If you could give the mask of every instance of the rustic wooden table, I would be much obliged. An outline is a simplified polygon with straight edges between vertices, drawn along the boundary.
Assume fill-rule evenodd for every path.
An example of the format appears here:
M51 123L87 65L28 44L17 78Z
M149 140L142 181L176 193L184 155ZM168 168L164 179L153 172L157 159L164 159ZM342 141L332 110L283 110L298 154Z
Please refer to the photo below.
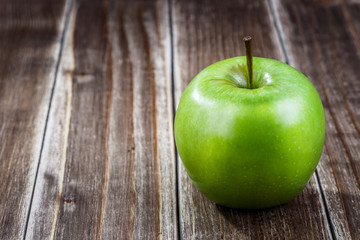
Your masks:
M360 0L306 0L302 1L282 0L223 0L160 0L156 1L112 0L102 1L52 0L0 0L0 239L133 239L332 239L360 239ZM181 94L191 79L204 67L218 60L244 54L242 37L247 34L254 36L254 55L279 59L297 68L307 75L318 90L325 108L327 123L326 142L320 162L314 175L301 195L289 203L278 207L257 211L236 210L217 206L200 194L190 181L176 152L173 137L173 119Z

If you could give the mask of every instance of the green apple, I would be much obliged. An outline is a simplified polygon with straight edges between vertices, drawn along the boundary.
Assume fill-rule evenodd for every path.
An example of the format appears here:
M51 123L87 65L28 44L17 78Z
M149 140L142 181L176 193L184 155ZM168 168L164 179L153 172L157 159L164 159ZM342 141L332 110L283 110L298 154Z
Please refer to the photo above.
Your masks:
M227 59L215 63L202 70L191 82L186 89L181 98L175 118L175 141L180 156L189 176L197 188L211 200L221 205L238 208L248 208L252 209L270 207L287 202L299 194L306 185L315 170L323 149L325 133L325 118L323 106L316 90L312 84L303 74L292 67L279 61L271 59L253 57L248 53L248 59L244 56Z

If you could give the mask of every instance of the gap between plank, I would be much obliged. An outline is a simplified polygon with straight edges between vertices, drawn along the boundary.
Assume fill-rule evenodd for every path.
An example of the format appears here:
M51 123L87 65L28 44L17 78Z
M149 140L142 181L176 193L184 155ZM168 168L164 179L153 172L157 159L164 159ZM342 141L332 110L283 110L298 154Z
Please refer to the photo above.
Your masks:
M175 90L174 58L174 44L173 23L174 25L173 18L173 0L168 0L169 13L169 17L170 39L170 44L171 66L170 68L171 86L173 110L173 123L171 124L174 124L175 117L176 111ZM176 203L177 213L177 223L178 235L178 239L182 240L181 220L180 207L180 178L179 163L178 152L176 147L175 138L174 140L175 153L176 167L176 199L177 205ZM175 128L174 131L175 133Z
M276 31L281 46L281 50L285 58L285 63L290 64L288 55L286 50L285 43L284 38L285 40L284 34L278 13L275 8L275 3L273 2L278 0L270 0L269 2L270 10L270 14L271 14L273 18ZM321 207L323 208L327 222L327 226L330 231L330 235L331 239L337 239L336 236L332 222L330 217L329 210L327 203L325 199L325 195L321 184L319 175L317 169L316 169L314 173L314 178L317 186L320 193L320 197Z
M57 73L58 73L63 51L65 37L65 33L67 32L69 25L69 21L71 12L73 8L75 0L69 0L70 3L64 3L68 6L65 6L66 10L65 11L65 17L63 30L61 36L60 43L60 47L57 58L56 62L54 75L53 80L53 85L52 85L48 108L45 123L41 145L39 158L38 161L36 168L35 177L32 190L29 207L27 214L23 239L27 238L26 237L28 226L31 211L34 194L41 160L44 145L47 128L53 96L57 78Z
M281 18L279 16L275 9L274 3L273 1L275 0L270 0L268 4L270 9L270 15L271 15L275 26L276 34L280 43L281 51L285 59L285 63L288 64L289 64L289 58L287 54L287 52L285 48L284 37L282 27L279 19Z
M338 235L335 232L335 228L331 220L328 205L325 196L324 191L321 184L320 178L318 172L318 170L316 169L314 174L316 181L317 184L320 190L320 192L321 198L323 203L322 206L324 209L324 211L328 220L328 224L331 234L332 239L337 239L336 235Z

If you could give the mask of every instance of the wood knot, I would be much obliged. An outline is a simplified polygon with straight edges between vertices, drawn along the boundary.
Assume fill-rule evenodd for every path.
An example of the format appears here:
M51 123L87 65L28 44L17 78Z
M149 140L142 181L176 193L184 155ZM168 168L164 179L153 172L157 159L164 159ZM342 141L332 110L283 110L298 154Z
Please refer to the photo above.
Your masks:
M64 197L63 200L64 203L69 204L75 203L75 197L73 196L67 196L69 197Z
M73 75L76 80L77 83L82 84L92 82L95 78L95 72L91 70L89 71L75 71Z

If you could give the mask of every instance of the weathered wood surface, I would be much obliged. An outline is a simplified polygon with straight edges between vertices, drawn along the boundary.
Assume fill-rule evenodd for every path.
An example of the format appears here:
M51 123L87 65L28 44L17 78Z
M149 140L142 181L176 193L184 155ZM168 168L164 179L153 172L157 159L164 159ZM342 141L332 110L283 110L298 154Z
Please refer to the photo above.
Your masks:
M0 239L21 239L25 231L28 213L41 149L56 67L60 50L60 44L65 22L65 14L67 7L67 1L47 1L35 0L31 2L19 0L0 2L0 194Z
M360 239L360 233L360 122L360 71L360 2L356 0L305 0L294 2L290 0L231 0L227 1L205 0L198 1L164 0L151 1L135 0L83 0L51 1L39 0L25 1L0 1L0 193L0 239L178 239ZM316 173L302 193L290 203L278 207L257 211L236 210L218 206L206 199L191 183L180 160L176 158L173 137L173 113L186 86L201 69L218 60L244 54L242 37L248 34L254 37L254 55L279 59L299 69L307 75L319 91L326 111L327 129L325 148Z
M346 239L360 239L360 140L360 74L359 70L360 60L360 1L302 1L295 5L289 0L275 0L275 4L284 38L285 48L289 58L289 62L301 71L305 72L318 90L325 108L327 123L327 130L324 153L318 167L319 178L324 194L335 238Z
M284 55L281 50L280 40L277 35L272 14L268 1L208 1L197 2L189 1L174 1L173 13L174 31L175 89L176 103L178 103L180 95L190 81L201 69L214 62L222 59L246 54L243 47L242 37L249 34L254 37L253 49L255 56L269 57L285 61ZM179 199L181 233L184 239L266 239L270 238L291 239L302 238L331 239L331 234L321 197L320 189L314 176L301 195L291 202L282 206L270 209L258 211L247 211L230 209L218 206L206 199L193 185L187 175L182 164L180 162Z
M167 1L150 2L132 1L121 2L115 1L75 1L65 39L64 54L61 60L45 141L29 224L27 238L32 239L46 238L67 239L154 239L161 237L168 239L176 239L178 235L176 209L176 162L175 158L172 127L172 103L170 69L171 71L169 17Z

